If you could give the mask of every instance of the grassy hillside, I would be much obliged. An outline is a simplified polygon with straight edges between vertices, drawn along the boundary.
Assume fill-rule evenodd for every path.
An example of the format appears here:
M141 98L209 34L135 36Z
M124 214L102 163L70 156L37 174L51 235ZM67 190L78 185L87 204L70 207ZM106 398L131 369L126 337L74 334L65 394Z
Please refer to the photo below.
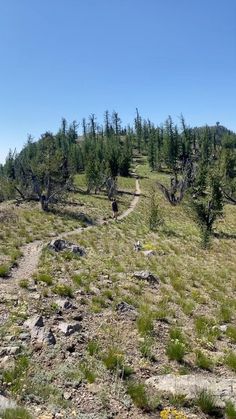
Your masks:
M186 204L172 208L156 188L159 211L163 222L154 233L149 229L150 200L157 179L164 181L168 175L150 172L145 162L137 166L136 171L140 176L142 194L138 204L130 215L121 221L96 226L79 234L70 234L70 240L86 249L86 257L73 256L67 252L56 253L46 248L42 253L37 272L32 273L32 279L16 284L15 292L17 299L3 298L8 313L0 328L1 335L5 342L8 338L21 348L15 362L15 368L2 369L2 386L30 411L34 417L42 417L83 418L137 418L156 417L169 418L166 408L172 409L173 418L208 418L196 401L187 403L181 395L174 397L167 394L156 393L153 389L145 387L145 380L155 375L171 373L182 374L201 372L205 376L209 371L216 376L235 377L236 369L236 206L226 205L224 218L217 223L211 247L207 250L202 249L199 229L190 215ZM11 222L2 224L2 249L7 249L1 263L10 263L20 255L21 245L30 240L41 239L78 226L78 219L71 217L71 212L78 210L93 220L108 218L110 214L110 204L104 196L79 194L72 197L80 207L70 207L70 217L56 214L43 214L35 207L8 208L8 213L18 218L13 229ZM56 335L56 344L52 346L22 345L21 338L23 320L36 313L42 314ZM127 192L119 195L119 208L121 212L128 207L134 190L134 179L120 179L120 189ZM65 338L55 331L61 318L68 322L80 316L81 330ZM147 270L160 279L154 283L135 278L133 272ZM56 301L59 295L68 298L77 309L60 310ZM134 242L141 241L142 251L134 251ZM127 303L127 311L119 309L120 303ZM144 250L152 250L154 254L147 256ZM1 281L9 281L9 294L13 293L9 279ZM81 176L77 184L84 184ZM17 255L12 253L16 245ZM37 278L36 287L33 278ZM221 325L227 325L226 331Z

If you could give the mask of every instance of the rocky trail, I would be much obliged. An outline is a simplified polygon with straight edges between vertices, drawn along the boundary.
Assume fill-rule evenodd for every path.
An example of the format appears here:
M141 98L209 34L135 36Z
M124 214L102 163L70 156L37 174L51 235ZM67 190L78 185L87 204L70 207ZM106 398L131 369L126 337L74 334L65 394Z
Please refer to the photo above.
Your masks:
M47 242L38 240L33 242L22 247L22 251L23 255L20 259L18 265L12 269L10 278L12 284L21 279L30 279L32 276L32 274L37 268L41 252L43 248ZM133 212L139 200L141 192L140 185L138 178L136 178L136 187L133 200L131 202L130 207L119 216L118 221L123 219ZM106 221L99 221L97 224L86 227L80 227L71 231L65 232L58 236L53 239L64 239L68 236L72 234L77 234L81 233L86 230L90 229L108 222ZM9 286L9 280L1 280L0 284L2 285Z

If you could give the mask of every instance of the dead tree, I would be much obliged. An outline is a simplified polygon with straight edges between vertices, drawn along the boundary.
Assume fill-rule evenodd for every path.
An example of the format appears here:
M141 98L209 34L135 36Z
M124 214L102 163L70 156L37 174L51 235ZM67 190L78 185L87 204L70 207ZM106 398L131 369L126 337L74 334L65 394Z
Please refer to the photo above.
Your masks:
M157 184L159 188L171 205L175 206L179 204L183 199L187 188L187 184L186 179L181 180L179 181L175 178L171 178L170 186L169 188L165 187L162 183L157 182Z

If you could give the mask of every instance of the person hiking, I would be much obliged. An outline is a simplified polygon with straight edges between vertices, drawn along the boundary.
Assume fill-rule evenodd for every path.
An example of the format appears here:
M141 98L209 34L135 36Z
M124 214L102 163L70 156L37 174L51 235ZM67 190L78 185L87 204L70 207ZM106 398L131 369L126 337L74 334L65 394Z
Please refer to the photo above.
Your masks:
M113 217L116 221L117 220L118 212L118 205L116 199L114 198L112 202L112 205Z

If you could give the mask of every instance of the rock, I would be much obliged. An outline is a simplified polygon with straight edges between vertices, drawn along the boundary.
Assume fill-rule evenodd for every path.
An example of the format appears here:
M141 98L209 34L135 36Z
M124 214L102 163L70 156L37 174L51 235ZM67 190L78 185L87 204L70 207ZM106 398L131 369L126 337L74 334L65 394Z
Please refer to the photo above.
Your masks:
M134 251L140 251L142 249L142 245L141 245L140 241L137 241L134 245Z
M19 353L20 351L20 347L18 346L10 346L8 347L4 347L0 348L0 357L4 356L5 355L15 355Z
M155 283L156 284L160 282L160 280L157 276L153 274L149 271L137 271L133 273L133 276L138 279L145 280L146 280L151 283Z
M66 241L62 239L55 239L57 240L53 240L49 243L48 247L58 252L64 250L66 247Z
M117 303L116 309L119 314L127 317L128 316L130 320L136 320L138 314L135 308L131 305L123 301L118 304Z
M65 400L70 400L72 397L72 393L70 392L64 392L63 396Z
M42 296L38 293L35 294L30 297L35 300L39 300L41 297Z
M72 305L72 304L69 300L61 298L62 299L57 299L55 302L55 303L58 307L59 308L63 310L64 309L68 309L73 308L75 309L76 307Z
M63 332L66 335L64 336L68 336L72 334L81 329L81 325L79 323L75 323L71 324L64 322L60 322L58 326L59 330Z
M99 295L100 293L100 289L94 286L91 286L89 289L89 294L94 295Z
M143 251L144 256L148 257L153 256L157 253L156 252L152 250L147 250Z
M86 253L84 249L79 246L65 240L61 239L55 239L57 240L52 240L48 245L49 249L59 252L64 250L68 250L72 252L73 253L81 255L79 256L84 256Z
M0 369L10 369L14 367L14 358L13 358L9 356L6 355L0 358Z
M224 408L225 402L229 400L234 403L236 408L236 378L225 378L218 376L212 374L207 376L201 374L183 375L178 376L171 374L156 376L146 379L146 384L155 388L159 392L165 392L170 393L173 395L178 394L182 394L186 396L186 399L194 399L201 391L205 389L209 392L215 397L216 405L218 407Z
M22 332L21 334L20 332L19 339L23 341L30 340L30 336L31 337L29 333L25 332Z
M36 315L30 318L26 321L24 322L24 326L29 328L30 330L34 328L35 327L42 327L44 326L43 317L38 315Z
M133 311L137 312L136 311L135 307L123 301L118 304L117 303L116 310L122 313L127 312Z
M41 328L37 327L34 327L31 331L31 339L36 343L40 344L53 345L56 343L56 339L54 335L51 330L46 327Z
M72 319L78 322L81 322L83 319L83 314L82 313L79 313L75 314L73 317L72 315Z
M228 325L221 325L218 327L221 332L225 333L227 331L228 327Z
M16 407L16 403L14 401L10 400L4 396L2 395L0 395L0 410L4 410L10 408L14 408Z

